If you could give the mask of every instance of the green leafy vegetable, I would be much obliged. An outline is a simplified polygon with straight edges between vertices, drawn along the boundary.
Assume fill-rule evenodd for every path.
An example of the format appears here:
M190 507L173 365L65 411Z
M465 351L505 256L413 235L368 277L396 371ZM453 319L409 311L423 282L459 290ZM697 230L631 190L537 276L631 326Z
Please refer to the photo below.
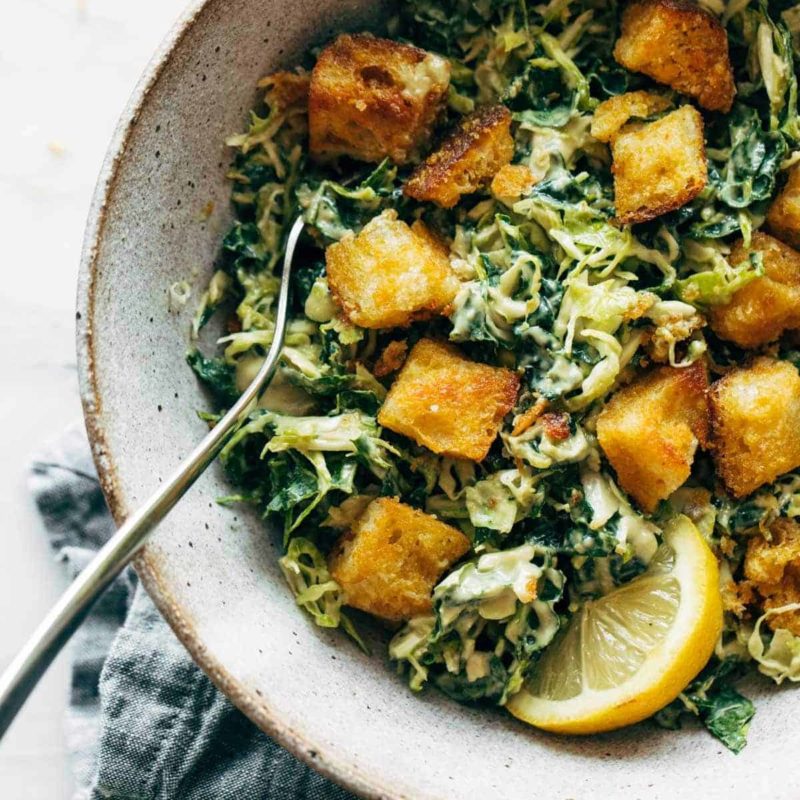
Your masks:
M365 652L369 652L367 647L349 619L341 610L343 599L341 589L337 583L330 577L325 560L317 547L307 539L296 537L289 543L286 553L279 561L282 572L295 596L297 604L312 616L318 626L330 628L342 627Z
M727 156L719 171L712 171L711 176L719 199L732 208L746 208L754 203L768 199L774 192L776 174L782 160L786 154L787 146L783 136L778 131L764 131L756 110L741 104L735 104L728 119L730 145L726 150Z
M734 753L738 753L745 747L748 728L755 711L753 704L732 687L730 683L741 671L742 663L735 660L730 659L710 663L678 698L655 716L656 722L664 727L675 729L680 727L682 716L691 715L697 716L709 731Z
M224 407L230 406L238 399L239 393L236 386L235 373L235 368L220 358L205 358L197 349L188 353L186 357L189 365L198 377L209 390L218 404Z
M564 576L552 566L552 557L540 553L533 545L523 545L513 549L481 556L450 573L434 590L434 616L413 620L393 638L389 650L391 658L409 663L411 688L418 689L429 679L453 698L468 702L484 701L502 704L520 688L530 666L538 654L554 637L561 623L554 607L562 593Z

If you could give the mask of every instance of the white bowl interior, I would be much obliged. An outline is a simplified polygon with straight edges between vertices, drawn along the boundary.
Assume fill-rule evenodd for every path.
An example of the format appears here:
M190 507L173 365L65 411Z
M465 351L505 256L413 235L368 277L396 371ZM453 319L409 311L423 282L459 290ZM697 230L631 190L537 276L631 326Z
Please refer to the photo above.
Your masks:
M309 762L366 796L425 798L506 798L510 800L610 797L674 798L684 793L709 798L797 798L800 780L790 771L799 727L798 695L761 688L748 748L736 758L708 735L694 728L680 733L664 732L649 724L592 739L558 738L536 732L496 712L463 708L431 691L415 697L387 662L380 635L374 635L373 657L362 655L344 635L319 629L295 607L277 567L278 550L259 519L247 510L222 508L213 501L231 490L214 467L160 527L140 565L148 589L197 660L244 711ZM230 217L225 173L230 157L223 138L244 127L247 111L257 101L256 80L272 69L294 65L308 45L342 29L379 28L383 17L380 5L364 0L210 0L170 39L145 78L124 120L103 175L89 228L79 300L79 344L87 418L106 489L118 519L143 500L203 435L205 428L194 412L208 404L184 360L191 308L209 277ZM193 301L178 315L168 310L168 288L184 278L193 286ZM202 208L210 201L215 205L210 219L202 221Z

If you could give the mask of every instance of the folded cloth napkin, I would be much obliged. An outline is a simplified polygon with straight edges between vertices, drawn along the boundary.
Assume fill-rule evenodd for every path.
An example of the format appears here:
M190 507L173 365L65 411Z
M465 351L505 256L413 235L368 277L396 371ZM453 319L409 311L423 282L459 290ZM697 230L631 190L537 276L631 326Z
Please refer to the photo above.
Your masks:
M202 671L196 666L136 580L133 570L127 570L102 597L76 636L73 657L71 699L65 727L77 784L75 800L277 800L348 800L354 796L321 777L267 737L221 695ZM101 493L82 424L74 426L38 454L32 464L30 485L51 542L72 577L78 573L115 528Z

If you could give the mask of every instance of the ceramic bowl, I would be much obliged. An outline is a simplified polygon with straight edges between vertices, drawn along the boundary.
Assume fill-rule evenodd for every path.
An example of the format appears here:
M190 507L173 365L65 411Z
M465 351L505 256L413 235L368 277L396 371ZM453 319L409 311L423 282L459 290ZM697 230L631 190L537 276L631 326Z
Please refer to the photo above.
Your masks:
M216 684L257 725L319 771L366 798L470 798L516 800L587 798L763 798L794 800L800 795L800 779L791 767L800 730L799 695L764 689L746 750L737 758L696 727L677 733L662 731L648 723L614 734L588 738L558 738L532 730L497 711L463 708L433 691L413 695L385 658L384 633L372 631L373 656L362 655L344 635L319 629L297 609L277 567L278 546L256 515L216 505L215 498L229 492L219 468L212 468L164 522L136 564L145 586L187 649ZM121 120L102 171L87 230L78 298L78 350L86 420L106 496L118 522L137 506L203 435L205 427L193 412L209 405L184 361L191 310L169 311L168 290L175 281L190 280L196 301L213 268L229 218L226 135L241 129L257 98L256 81L269 71L294 64L309 46L341 30L380 29L386 10L373 0L212 0L194 5L173 30L147 70Z

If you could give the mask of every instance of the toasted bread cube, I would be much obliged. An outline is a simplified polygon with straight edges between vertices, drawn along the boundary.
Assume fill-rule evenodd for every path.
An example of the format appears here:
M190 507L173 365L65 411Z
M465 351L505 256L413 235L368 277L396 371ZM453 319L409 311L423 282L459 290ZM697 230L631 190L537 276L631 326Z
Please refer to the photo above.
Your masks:
M710 326L717 335L744 348L752 348L778 339L786 330L800 327L800 253L776 239L762 232L754 232L748 252L741 240L733 247L729 260L734 266L746 260L750 252L762 253L764 275L753 280L737 291L728 304L714 307L710 315Z
M685 0L637 0L626 7L622 15L621 34L614 47L614 58L623 66L631 71L640 72L693 98L704 108L714 111L729 112L736 91L730 59L726 31L716 17L693 2Z
M490 189L494 197L509 206L521 198L527 195L537 182L536 177L528 166L521 164L507 164L500 169L491 181Z
M707 371L704 364L698 361L685 368L660 367L615 393L597 419L597 434L600 445L617 474L620 485L648 512L654 511L659 501L665 499L684 483L689 476L697 447L708 445Z
M353 526L335 545L329 557L330 574L343 589L346 604L388 620L398 621L431 611L432 590L445 570L469 550L469 540L458 530L393 498L380 498L372 501Z
M309 100L310 153L321 160L344 155L363 161L378 162L387 156L397 164L418 160L445 102L449 85L450 65L446 59L412 46L364 34L340 36L322 51L312 73Z
M769 539L759 532L749 538L744 564L745 577L760 595L762 610L767 611L800 602L800 524L793 520L779 517L769 527ZM766 624L774 630L781 627L800 637L800 611L796 610L772 615L767 618Z
M713 453L719 475L734 496L742 497L800 465L800 375L791 363L761 356L748 366L733 370L712 385L709 393L713 440Z
M423 227L410 228L405 222L398 220L395 210L387 210L370 221L358 235L348 235L328 247L326 253L326 270L331 293L351 323L366 328L385 328L408 325L415 320L428 318L441 312L453 299L459 288L459 281L451 270L446 248Z
M770 230L775 236L794 247L800 249L800 165L791 169L785 186L769 207L766 219L767 225Z
M378 416L380 424L411 439L437 453L480 462L487 454L498 433L504 417L514 406L519 386L519 376L512 371L471 361L452 345L424 338L415 345L391 388Z
M416 168L405 184L404 194L419 201L431 201L444 208L451 208L456 205L462 195L473 193L489 182L499 169L510 162L514 152L514 143L511 133L511 114L505 106L497 105L479 109L462 120L454 132Z
M591 136L603 142L610 142L621 128L633 118L646 118L667 109L671 104L668 98L645 91L635 91L609 98L598 105L594 112L591 125Z
M617 219L623 223L644 222L681 207L696 197L707 184L707 169L704 144L702 118L697 110L687 105L653 122L631 127L618 133L612 142L613 171Z

